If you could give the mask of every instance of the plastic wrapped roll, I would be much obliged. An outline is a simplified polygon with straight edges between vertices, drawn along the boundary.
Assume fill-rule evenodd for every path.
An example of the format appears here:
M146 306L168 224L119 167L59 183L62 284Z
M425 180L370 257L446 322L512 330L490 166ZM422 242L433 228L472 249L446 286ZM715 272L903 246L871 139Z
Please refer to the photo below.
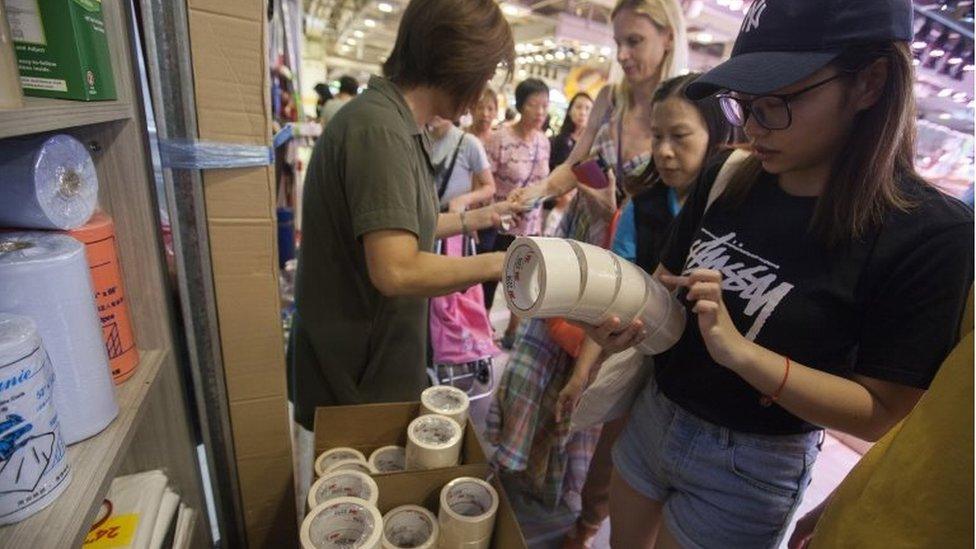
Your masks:
M428 509L415 505L404 505L389 511L383 518L384 531L382 543L383 549L434 549L438 547L439 527L436 517Z
M504 270L504 293L509 309L517 316L525 318L543 318L564 316L575 308L579 300L582 287L582 275L575 249L568 240L553 238L519 237L509 247L506 254Z
M48 506L66 489L71 480L65 445L52 399L53 393L54 373L34 322L28 317L0 313L0 401L3 405L0 415L0 524L8 524L20 521Z
M408 470L420 470L450 467L458 464L463 439L461 426L454 420L445 416L432 414L421 416L412 421L408 428L408 440L406 450L406 466Z
M317 476L321 476L327 472L334 463L344 460L356 459L366 463L366 458L361 452L352 448L341 447L327 450L318 456L314 465L314 469Z
M4 2L0 2L0 109L15 109L23 107L23 97L20 82L18 66L14 50L14 45L11 32L8 24Z
M647 298L641 316L649 336L636 346L646 354L660 354L675 345L680 338L685 328L686 318L686 309L660 282L645 274L645 282L647 289Z
M300 539L302 549L380 549L383 535L383 519L376 507L358 498L340 497L321 504L308 513L301 526Z
M443 415L455 420L463 428L467 422L470 402L467 393L455 387L447 385L437 385L424 390L421 395L421 413Z
M406 468L405 447L392 445L394 446L384 446L374 451L370 456L368 462L373 473L382 473L404 471Z
M307 502L309 510L313 509L319 505L333 499L340 497L353 497L361 499L373 505L377 505L378 497L378 489L375 481L367 474L359 471L343 470L338 470L327 473L313 483L307 498Z
M97 205L98 183L94 164L85 146L73 137L65 134L24 140L6 140L0 150L0 226L30 229L74 229L84 225L91 217Z
M613 254L599 247L580 242L568 241L576 253L583 276L582 287L577 304L567 315L571 318L595 324L599 324L608 317L607 312L619 290L621 277L619 264Z
M438 518L441 531L441 544L453 546L460 543L485 542L490 541L499 503L498 494L492 486L483 480L472 477L462 477L449 482L441 491Z
M80 228L71 231L70 235L84 244L93 283L96 303L102 327L103 337L110 364L113 381L119 385L133 375L139 359L132 332L115 241L115 231L114 224L109 216L102 212L96 212L89 222Z
M118 410L100 324L93 296L93 290L84 248L80 242L64 234L35 232L21 233L0 233L0 310L33 318L49 355L55 375L54 403L66 443L70 445L100 432L116 417Z

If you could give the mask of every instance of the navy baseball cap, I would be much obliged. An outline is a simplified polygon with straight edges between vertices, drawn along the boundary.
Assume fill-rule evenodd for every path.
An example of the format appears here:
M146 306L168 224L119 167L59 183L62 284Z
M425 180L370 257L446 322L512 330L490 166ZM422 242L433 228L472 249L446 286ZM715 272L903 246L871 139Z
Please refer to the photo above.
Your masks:
M857 44L911 40L913 36L913 13L911 0L755 0L744 18L730 58L698 78L686 88L686 97L700 99L725 89L756 95L769 93L802 80L831 62L847 47Z

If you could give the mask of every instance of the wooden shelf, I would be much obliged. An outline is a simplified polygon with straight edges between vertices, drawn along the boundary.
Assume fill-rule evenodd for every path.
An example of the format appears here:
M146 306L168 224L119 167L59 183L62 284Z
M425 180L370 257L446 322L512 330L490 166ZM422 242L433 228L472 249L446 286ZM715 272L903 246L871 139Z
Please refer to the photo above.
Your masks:
M95 101L91 102L29 97L25 97L25 106L18 109L0 109L0 139L79 126L127 119L131 117L132 107L129 103L117 100L113 101Z
M70 446L67 453L72 476L71 484L50 506L21 522L0 528L0 548L80 548L132 438L148 395L159 378L160 368L169 354L169 350L140 350L141 360L133 377L118 387L116 393L120 411L115 420L103 431L94 437Z

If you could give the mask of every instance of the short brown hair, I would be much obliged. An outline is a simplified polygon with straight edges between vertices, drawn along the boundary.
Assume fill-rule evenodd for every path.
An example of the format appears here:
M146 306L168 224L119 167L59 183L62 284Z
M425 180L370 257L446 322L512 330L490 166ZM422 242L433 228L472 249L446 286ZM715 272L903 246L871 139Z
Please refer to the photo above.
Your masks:
M515 55L512 32L495 0L411 0L403 14L394 47L383 65L384 76L403 88L429 86L444 90L456 100L459 112L471 107L478 102L487 84L500 64L505 66L510 77Z

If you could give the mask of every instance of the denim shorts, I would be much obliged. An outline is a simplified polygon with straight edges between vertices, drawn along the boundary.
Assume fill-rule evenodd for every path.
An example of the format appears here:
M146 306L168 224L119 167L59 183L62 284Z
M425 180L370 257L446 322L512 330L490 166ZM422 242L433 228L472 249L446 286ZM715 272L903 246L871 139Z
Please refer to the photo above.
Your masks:
M779 436L738 433L700 419L669 400L658 388L652 377L635 402L628 424L613 449L613 461L618 474L634 489L648 498L663 503L663 517L670 532L685 548L775 548L780 542L810 480L810 474L822 440L822 432Z

